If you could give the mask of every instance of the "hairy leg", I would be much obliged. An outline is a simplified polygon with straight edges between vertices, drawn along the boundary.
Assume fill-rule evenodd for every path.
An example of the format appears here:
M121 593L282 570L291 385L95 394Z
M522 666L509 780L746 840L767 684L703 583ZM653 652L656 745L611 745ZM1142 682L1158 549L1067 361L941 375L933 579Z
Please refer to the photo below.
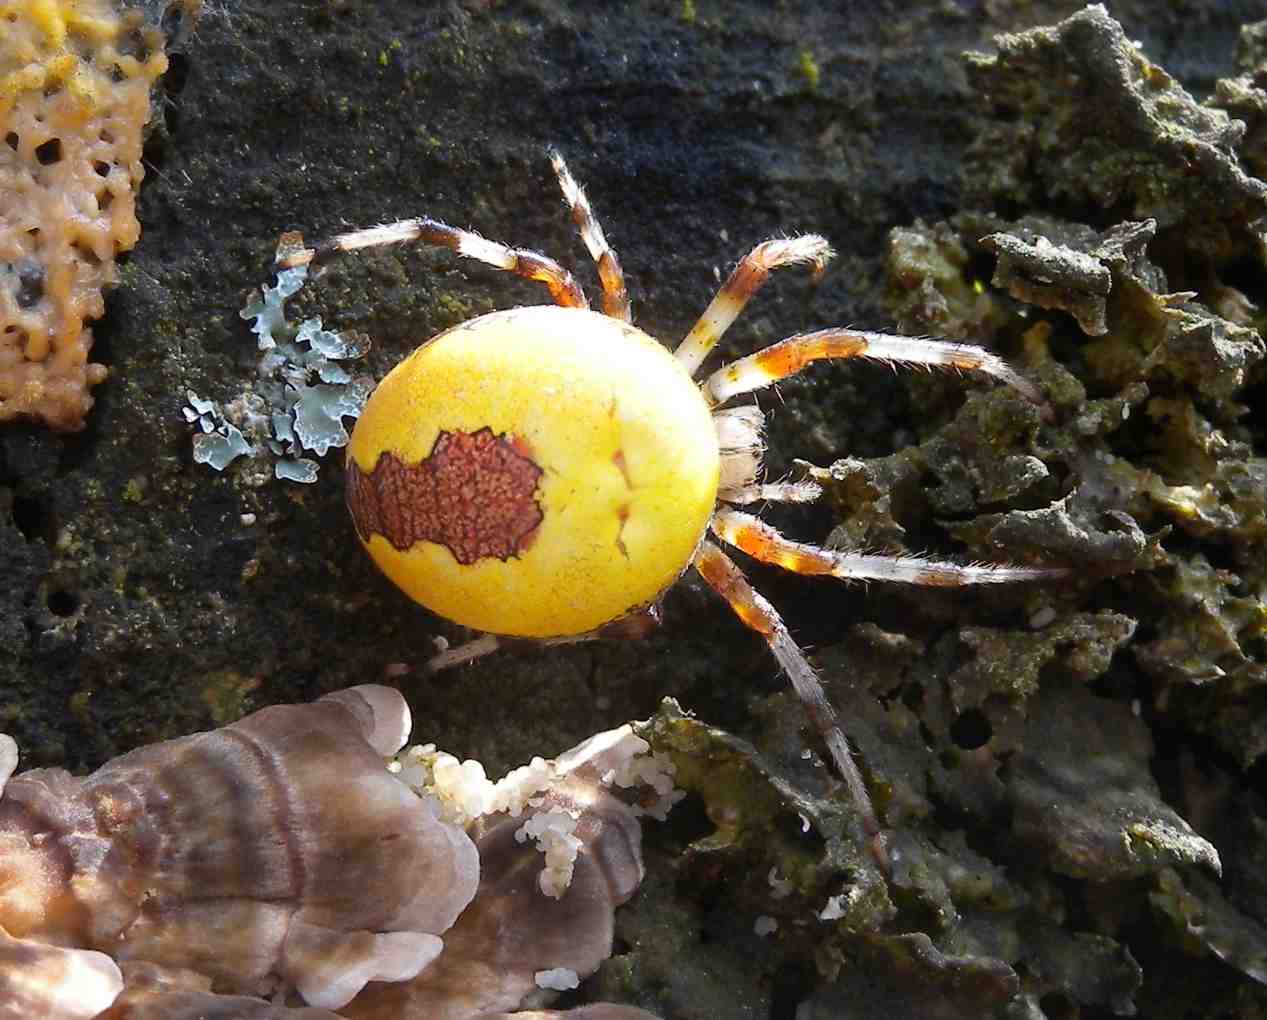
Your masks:
M872 839L872 851L883 870L888 871L888 861L879 826L870 797L853 757L848 741L838 723L837 715L811 665L788 631L777 611L747 580L737 565L715 543L705 540L696 555L694 566L708 584L729 603L742 622L765 638L780 666L788 677L825 743L838 772L844 781L867 834Z
M698 321L674 353L690 374L694 375L707 356L748 302L764 283L772 270L788 265L810 264L817 277L834 253L825 239L817 235L803 235L794 238L769 240L757 245L743 258L723 285Z
M979 347L960 343L841 328L833 328L791 337L724 366L709 377L703 388L705 395L712 403L719 404L737 395L755 390L797 373L814 361L829 359L865 358L898 364L979 372L1007 383L1032 402L1046 409L1046 405L1036 387L998 356Z
M631 321L630 302L622 269L615 253L611 248L583 190L572 176L560 154L552 149L550 158L573 219L590 254L597 266L603 292L603 310L606 315L627 322Z
M546 285L555 303L565 307L588 308L588 302L578 283L567 270L550 258L534 251L513 248L485 238L474 232L453 227L436 220L424 217L371 227L338 235L310 248L297 247L285 252L279 260L282 269L323 262L339 254L394 244L417 243L443 247L496 268Z
M718 509L710 526L718 537L760 561L774 564L799 574L829 576L849 580L877 580L937 587L954 587L983 584L1053 579L1069 574L1064 568L1032 567L995 564L962 564L913 556L895 556L831 550L789 539L761 520L740 510Z

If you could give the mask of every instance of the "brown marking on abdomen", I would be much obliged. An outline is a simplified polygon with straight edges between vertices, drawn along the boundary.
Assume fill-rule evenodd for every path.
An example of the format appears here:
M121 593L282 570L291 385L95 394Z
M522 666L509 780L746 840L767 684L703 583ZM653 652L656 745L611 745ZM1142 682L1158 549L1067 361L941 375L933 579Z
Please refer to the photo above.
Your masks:
M629 473L627 461L624 454L623 449L618 449L612 456L612 461L615 467L620 471L626 487L632 489L632 484Z
M622 556L628 559L629 555L623 539L623 533L630 515L630 508L627 503L617 509L617 514L619 522L619 528L615 543Z
M446 546L460 565L468 565L488 556L504 561L527 550L544 516L535 494L542 470L531 458L529 445L519 437L497 436L487 426L473 433L441 431L428 457L414 465L407 464L390 451L382 452L371 473L365 473L350 455L348 459L347 504L360 538L367 543L372 534L380 534L396 549L403 552L422 540Z

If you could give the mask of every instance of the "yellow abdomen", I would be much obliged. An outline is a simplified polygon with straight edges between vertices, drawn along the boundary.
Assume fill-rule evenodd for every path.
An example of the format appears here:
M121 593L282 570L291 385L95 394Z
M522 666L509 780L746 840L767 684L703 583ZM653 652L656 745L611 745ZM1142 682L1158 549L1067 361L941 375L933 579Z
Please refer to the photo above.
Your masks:
M659 343L633 326L588 310L540 306L491 313L447 330L415 351L387 375L369 400L351 438L348 456L348 503L362 541L379 567L413 599L452 621L487 632L518 637L570 636L592 631L654 601L686 568L713 513L719 474L718 446L709 408L684 369Z

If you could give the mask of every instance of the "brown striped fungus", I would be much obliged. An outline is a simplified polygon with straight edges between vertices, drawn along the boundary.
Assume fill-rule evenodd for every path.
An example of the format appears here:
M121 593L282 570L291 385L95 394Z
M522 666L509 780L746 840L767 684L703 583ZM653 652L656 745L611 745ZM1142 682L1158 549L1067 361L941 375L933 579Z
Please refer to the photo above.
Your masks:
M380 568L416 602L484 636L433 658L435 668L468 661L514 638L556 643L643 634L656 624L663 593L691 566L767 642L821 734L880 856L879 826L850 748L814 670L774 607L752 587L719 542L796 573L939 587L1036 580L1059 572L1038 567L974 564L833 550L793 541L742 508L766 501L806 502L821 495L813 482L763 482L764 414L754 403L733 403L818 361L864 358L887 363L978 372L1002 381L1045 410L1037 389L996 355L971 345L836 327L795 335L695 378L725 332L775 268L804 264L820 275L833 253L825 238L812 234L763 241L746 254L674 353L634 326L622 270L583 192L556 152L551 157L564 197L602 281L602 312L592 311L572 273L543 254L510 247L426 217L341 234L313 247L291 246L278 257L283 268L309 265L342 253L401 243L431 244L545 285L554 304L494 312L457 325L426 342L388 374L371 397L347 448L348 503L360 540Z
M612 953L613 910L632 895L643 877L639 814L609 789L652 781L662 795L673 792L668 772L628 726L596 736L552 762L537 759L495 784L484 779L482 767L424 747L399 756L411 724L405 700L393 689L371 684L335 692L312 704L273 706L220 729L140 748L79 779L60 769L35 769L13 776L18 747L0 733L0 1020L469 1020L538 1005L556 989L575 986ZM648 1017L618 1006L593 1006L576 1017Z

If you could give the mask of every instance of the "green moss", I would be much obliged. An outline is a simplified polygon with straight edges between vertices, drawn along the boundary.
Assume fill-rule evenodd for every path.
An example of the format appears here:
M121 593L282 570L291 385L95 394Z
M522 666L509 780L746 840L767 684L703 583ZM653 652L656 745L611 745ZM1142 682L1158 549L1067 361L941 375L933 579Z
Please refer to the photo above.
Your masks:
M797 61L797 69L810 91L818 90L821 75L820 68L812 53L808 50L802 50L798 56Z
M91 720L90 711L90 705L93 695L93 690L89 687L82 687L71 695L68 701L68 708L72 716L82 725L89 724Z
M241 718L254 708L251 696L260 685L260 677L243 674L231 668L208 673L201 684L199 695L217 726L225 725Z
M670 756L676 769L675 784L701 798L714 832L693 841L691 852L734 875L733 895L754 917L760 914L788 918L823 905L840 891L839 875L844 871L853 877L846 904L836 922L843 933L878 929L894 913L887 886L872 857L854 806L839 788L820 789L824 774L798 752L790 763L781 755L763 753L738 738L685 716L675 702L668 698L657 714L637 731L659 752ZM776 889L777 883L794 892L790 898ZM803 723L799 702L793 709L794 718Z

